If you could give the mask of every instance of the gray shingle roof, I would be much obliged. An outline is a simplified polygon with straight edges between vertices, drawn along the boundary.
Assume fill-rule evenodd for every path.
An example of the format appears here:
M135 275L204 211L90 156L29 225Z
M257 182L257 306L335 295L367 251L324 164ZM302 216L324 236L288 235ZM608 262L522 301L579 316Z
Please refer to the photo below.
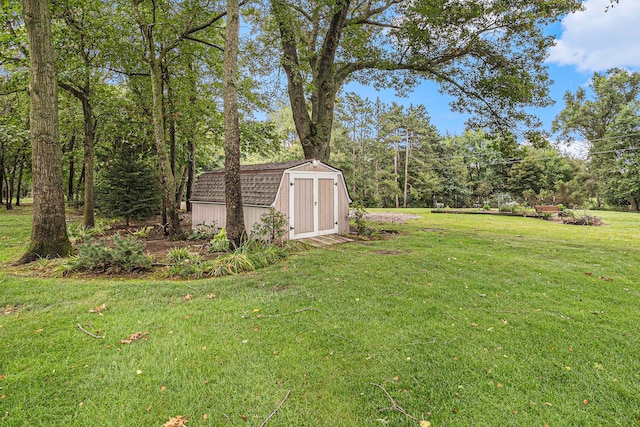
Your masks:
M269 206L275 201L282 176L285 170L311 162L311 160L299 160L295 161L241 166L240 173L243 203L248 205ZM224 168L201 174L196 183L192 196L191 201L225 203L224 186Z

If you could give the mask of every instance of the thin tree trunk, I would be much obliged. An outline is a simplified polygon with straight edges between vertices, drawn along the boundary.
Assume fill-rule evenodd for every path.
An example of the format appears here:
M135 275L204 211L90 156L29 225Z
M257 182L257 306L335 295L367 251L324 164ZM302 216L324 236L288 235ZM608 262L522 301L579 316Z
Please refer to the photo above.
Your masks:
M190 200L195 179L195 145L192 138L190 138L187 144L188 157L187 168L186 200L186 212L192 212L192 206Z
M71 253L72 247L67 235L62 173L62 151L59 140L56 60L51 30L49 2L45 0L23 0L23 16L27 32L30 66L30 92L31 102L30 121L33 164L33 187L34 207L31 240L28 248L17 263L27 263L42 257L53 257L66 256Z
M237 67L239 32L239 0L227 0L227 24L225 38L225 47L223 63L223 83L225 138L225 189L226 211L226 233L231 247L239 247L246 237L241 191L240 170L240 135L237 96Z
M70 203L74 198L74 173L75 165L73 152L76 138L75 132L73 132L70 138L69 142L67 146L67 151L69 154L69 173L67 185L67 199Z
M166 207L167 213L168 234L171 239L179 240L185 237L180 225L179 212L175 199L176 191L175 179L171 169L171 163L165 140L164 129L164 125L162 79L160 66L155 58L155 53L152 41L150 44L150 66L151 82L153 98L153 115L154 138L160 173L163 201Z
M394 187L395 205L396 208L399 208L398 185L398 160L399 154L398 149L398 145L397 141L394 141L394 179L395 183Z
M24 167L25 158L24 153L21 157L19 166L19 170L17 182L16 197L16 201L15 205L20 207L20 202L22 187L22 182Z
M408 191L408 169L411 146L409 131L410 132L407 128L406 133L407 131L405 150L404 186L403 199L403 207L405 208L407 207Z
M95 148L95 120L93 116L93 111L88 94L84 94L86 95L82 100L84 123L85 138L83 156L84 185L83 222L85 228L93 228L95 225L95 208L94 185L94 170ZM86 82L88 85L88 77Z

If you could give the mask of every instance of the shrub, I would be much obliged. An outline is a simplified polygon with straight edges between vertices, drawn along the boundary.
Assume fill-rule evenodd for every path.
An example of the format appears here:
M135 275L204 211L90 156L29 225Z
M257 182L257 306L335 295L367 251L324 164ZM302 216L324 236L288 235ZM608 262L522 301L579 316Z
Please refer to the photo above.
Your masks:
M366 232L367 226L366 215L366 211L363 205L359 202L352 203L352 213L356 227L358 236L363 236Z
M281 242L283 237L288 230L286 229L287 221L287 217L282 212L276 211L272 206L268 212L261 215L259 222L255 223L251 232L251 236L252 238L264 240L270 243Z
M203 274L203 265L200 256L191 252L188 248L181 248L175 247L169 250L168 255L169 261L173 264L169 266L168 273L170 276L179 277L189 277L200 278Z
M212 239L216 235L218 231L217 227L215 223L208 225L204 224L200 224L196 226L196 228L191 231L188 237L189 240L199 240Z
M151 257L143 253L144 243L140 242L133 236L129 236L123 237L116 233L112 238L113 243L113 247L107 246L104 240L86 239L78 246L78 255L69 259L66 267L67 271L87 270L101 272L118 273L124 271L130 272L150 270L152 261Z
M229 242L227 238L225 229L222 228L219 233L214 236L212 240L208 243L207 250L210 252L225 252L229 250Z

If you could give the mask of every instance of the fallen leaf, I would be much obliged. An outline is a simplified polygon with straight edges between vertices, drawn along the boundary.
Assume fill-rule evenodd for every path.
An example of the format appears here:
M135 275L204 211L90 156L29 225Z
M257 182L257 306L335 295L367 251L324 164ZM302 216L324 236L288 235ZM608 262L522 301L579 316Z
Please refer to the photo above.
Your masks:
M246 415L242 414L241 413L240 418L242 418L245 422L248 421L248 417Z
M475 323L471 323L472 328L473 327L477 327L479 325Z
M0 380L2 380L6 378L7 374L4 374L0 375Z
M167 389L166 386L161 386L160 391L161 389L161 392L167 391L165 390Z
M192 295L190 294L188 294L182 297L182 301L187 301L191 299L192 297Z
M205 420L207 420L209 417L209 415L205 413L202 418Z
M583 402L584 405L588 405L589 403L590 402L586 399L584 399Z
M104 311L107 309L106 304L102 304L102 305L94 307L95 308L89 309L90 314L91 313L97 313L100 315L102 315L102 311Z
M597 369L602 370L604 369L602 364L596 362L593 366ZM1 377L0 379L2 379Z
M505 319L501 319L501 320L504 325L508 325L510 323Z
M188 418L180 416L176 416L178 417L171 417L168 422L162 425L162 427L186 427L187 421L188 423Z
M152 406L151 405L146 408L147 412L150 412L152 410Z
M142 371L141 370L137 370L136 373L137 375L141 375L142 373Z
M399 377L398 376L394 376L393 379L394 381L398 381L399 379Z
M554 405L553 404L549 402L546 402L543 404L550 407Z
M209 298L207 299L212 299L216 297L216 295L212 293L207 296Z
M425 420L421 420L419 424L420 427L430 427L431 425L431 423L430 422Z
M136 332L136 333L129 335L127 338L120 341L121 344L129 344L135 341L142 339L147 339L148 332Z
M79 402L79 407L82 407L84 404L84 402Z
M457 414L458 412L459 411L455 408L453 408L452 411L452 413Z
M504 387L503 386L503 384L501 383L497 383L497 387L500 388Z
M257 313L261 310L259 309L254 309L253 312L255 313Z
M585 272L584 274L588 276L592 276L593 273L591 272Z

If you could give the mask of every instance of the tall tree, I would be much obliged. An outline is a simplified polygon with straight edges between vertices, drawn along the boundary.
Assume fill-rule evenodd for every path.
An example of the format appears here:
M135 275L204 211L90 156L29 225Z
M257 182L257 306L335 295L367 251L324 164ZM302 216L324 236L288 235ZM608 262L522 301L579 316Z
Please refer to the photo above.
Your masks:
M226 233L232 248L239 247L246 236L241 192L240 175L240 132L237 97L237 69L239 34L239 7L238 0L227 0L227 22L225 36L224 67L223 76L224 108L225 140L225 190L226 212Z
M288 92L296 127L306 158L328 159L336 94L345 83L355 79L405 91L420 78L430 79L440 84L443 91L455 97L452 109L474 113L473 125L499 129L509 129L519 122L534 124L537 120L525 111L524 106L549 106L547 69L544 64L547 48L553 44L553 37L545 36L542 27L581 7L580 0L553 1L543 0L486 1L482 0L377 0L354 2L350 0L268 0L280 39L281 63L288 80Z
M62 154L58 130L57 78L55 53L52 36L49 2L45 0L23 0L23 15L28 38L30 65L30 94L31 98L30 127L33 163L33 187L34 209L31 239L28 248L17 263L27 263L42 257L52 256L56 257L69 255L72 247L67 235L64 196L62 184Z
M178 21L168 26L162 25L161 17L164 10L172 11L173 9L163 2L152 1L149 5L145 0L133 0L131 4L134 18L140 30L144 47L144 61L148 64L152 91L152 112L155 143L163 193L163 202L167 210L168 218L168 229L170 237L176 239L183 238L184 234L180 226L179 205L176 199L176 178L172 171L170 154L165 135L164 92L164 87L162 75L163 64L168 54L186 40L193 40L195 34L212 26L223 17L226 13L214 13L208 10L209 2L203 7L198 4L182 4ZM202 15L207 17L202 21L197 20ZM171 32L175 27L177 31Z
M602 73L594 73L589 89L579 88L576 93L566 92L564 96L565 106L555 119L552 125L552 132L559 132L559 140L570 141L578 137L587 143L592 158L600 171L606 163L599 163L593 156L600 151L610 149L607 134L611 130L622 111L628 108L640 99L640 73L614 68ZM600 207L600 193L607 190L604 186L606 181L598 180L598 190L595 194L596 204ZM612 167L614 163L609 163Z

